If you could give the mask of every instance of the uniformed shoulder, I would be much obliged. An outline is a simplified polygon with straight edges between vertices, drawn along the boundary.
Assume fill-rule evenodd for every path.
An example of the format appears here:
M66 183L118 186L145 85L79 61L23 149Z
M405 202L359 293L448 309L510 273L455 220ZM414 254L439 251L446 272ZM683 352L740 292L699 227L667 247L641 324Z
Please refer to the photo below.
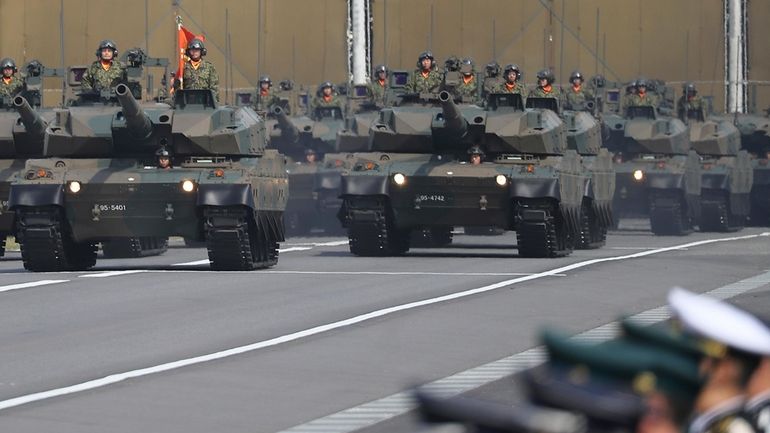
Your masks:
M112 64L113 67L116 67L120 69L125 69L125 65L120 61L118 60L114 60Z

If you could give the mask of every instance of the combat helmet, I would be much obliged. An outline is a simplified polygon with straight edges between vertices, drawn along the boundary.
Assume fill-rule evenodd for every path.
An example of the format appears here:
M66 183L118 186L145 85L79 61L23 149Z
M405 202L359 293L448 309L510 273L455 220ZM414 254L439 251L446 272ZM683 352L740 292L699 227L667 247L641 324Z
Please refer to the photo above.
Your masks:
M194 49L198 49L201 50L201 57L205 56L207 54L207 50L205 47L204 42L197 38L195 38L188 43L185 53L189 56L190 56L190 50Z
M520 69L517 64L507 64L504 69L503 73L503 77L507 79L508 74L512 71L515 72L516 76L516 80L518 80L521 78L521 74Z
M460 63L460 72L465 75L470 75L474 73L475 71L475 67L474 62L472 58L464 58Z
M269 75L263 75L259 78L258 82L261 86L262 83L268 83L271 88L272 86L272 81Z
M15 62L12 58L8 57L1 59L0 62L0 69L4 69L9 68L13 69L14 74L15 73L17 72L17 68Z
M579 70L576 70L572 72L569 79L569 82L574 84L574 80L576 79L580 79L583 83L585 80L585 79L583 75Z
M431 67L432 69L435 65L435 59L432 52L429 50L427 50L423 52L418 56L417 67L420 68L423 66L421 64L422 60L427 58L431 60Z
M477 154L482 156L482 158L485 154L484 152L479 145L473 145L473 146L469 148L467 152L469 155L473 155Z
M688 96L693 95L691 96L697 95L698 92L694 82L687 82L683 84L683 93Z
M113 50L113 57L117 57L119 52L118 51L116 43L113 40L105 39L100 42L96 51L95 54L97 58L101 58L101 50L108 48Z
M552 70L548 68L547 68L540 70L537 74L537 79L540 80L545 79L548 85L554 84L555 78L554 74Z
M492 78L499 76L501 68L497 61L493 60L487 64L485 68L486 74L487 77Z

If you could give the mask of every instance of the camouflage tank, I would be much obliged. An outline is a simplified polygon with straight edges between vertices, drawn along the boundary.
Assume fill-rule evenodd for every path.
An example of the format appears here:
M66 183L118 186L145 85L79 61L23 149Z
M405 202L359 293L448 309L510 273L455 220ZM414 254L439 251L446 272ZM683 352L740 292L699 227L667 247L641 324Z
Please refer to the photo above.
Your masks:
M605 147L614 154L616 185L613 203L613 211L617 218L641 215L649 215L652 232L657 235L682 235L690 233L700 214L701 174L700 158L696 152L690 149L689 130L681 120L660 114L653 106L622 107L621 88L605 88L602 97L602 120L608 133Z
M48 69L34 59L23 68L25 87L21 93L14 97L5 97L0 100L0 166L0 256L4 255L7 237L16 235L15 213L8 208L8 201L10 186L20 171L24 170L24 165L27 158L41 157L43 153L43 140L46 126L53 116L53 109L41 109L43 77L63 77L63 71L58 69Z
M520 94L490 94L485 108L465 103L457 104L447 91L438 94L405 95L399 105L381 110L379 118L370 129L370 151L381 157L360 161L342 177L343 206L340 211L340 220L348 231L351 253L363 256L397 255L408 251L411 231L429 229L439 236L449 234L452 226L495 226L517 231L519 254L526 257L553 257L570 254L574 237L579 233L581 208L591 178L575 151L567 150L564 125L555 112L545 109L524 109ZM464 161L468 148L475 144L484 145L489 162L474 165Z
M341 107L318 107L308 116L287 116L282 107L274 106L270 112L276 120L271 136L271 146L285 154L289 159L290 198L286 211L286 223L289 233L297 235L309 233L313 228L321 228L327 231L337 228L338 224L335 217L338 205L319 198L317 190L317 176L322 160L327 153L334 153L338 132L345 128L344 112ZM306 162L305 152L311 149L317 156L317 162ZM336 203L336 196L334 196L332 201Z
M577 152L582 158L584 164L591 175L592 200L588 203L584 203L582 210L580 236L576 239L575 246L579 249L597 248L604 245L606 241L607 229L613 225L612 202L615 191L616 173L614 167L612 156L608 150L602 147L602 125L591 113L595 108L595 101L587 101L583 110L563 110L562 117L565 125L568 148Z
M686 113L682 113L689 127L691 147L701 156L702 177L701 202L701 214L698 222L700 231L735 231L743 227L749 214L750 206L750 194L753 181L753 170L748 152L740 149L740 132L731 122L716 118L705 118L702 110L691 110Z
M738 113L726 115L721 118L732 123L739 129L741 137L741 147L751 155L751 164L753 168L753 182L750 194L750 220L752 225L763 226L770 226L770 166L768 162L770 158L770 108L764 113Z
M120 83L113 92L104 91L99 95L83 95L76 105L57 110L45 133L43 153L46 159L28 159L23 176L11 186L9 205L16 213L23 261L26 269L36 271L82 270L96 264L96 244L118 238L161 238L176 236L206 242L211 268L215 270L249 270L274 265L278 258L278 243L283 241L282 215L289 191L284 157L274 150L266 150L267 138L263 120L251 108L220 106L210 90L178 90L171 103L138 103L136 89ZM160 148L170 153L171 168L159 168L156 154Z

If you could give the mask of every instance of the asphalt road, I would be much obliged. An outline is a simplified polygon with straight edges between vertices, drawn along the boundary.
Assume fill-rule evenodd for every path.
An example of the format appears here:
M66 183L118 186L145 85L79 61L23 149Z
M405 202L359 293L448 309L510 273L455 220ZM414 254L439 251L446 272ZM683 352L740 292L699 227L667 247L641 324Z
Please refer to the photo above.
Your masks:
M613 321L622 313L638 313L664 305L668 289L676 284L702 293L768 272L770 265L770 229L751 228L732 234L695 234L685 237L656 237L638 229L611 233L606 247L556 259L525 259L517 257L514 234L495 237L456 236L453 247L439 250L419 249L397 258L352 258L343 238L294 238L283 244L278 266L262 272L208 272L205 249L172 248L163 256L128 260L100 260L91 272L34 274L23 271L18 253L10 252L0 263L0 423L0 431L17 432L214 432L278 432L404 391L412 385L432 382L537 347L537 332L544 324L577 334ZM762 280L733 301L761 313L770 311L770 285ZM410 414L394 416L369 427L365 431L413 431L418 428ZM510 379L505 378L471 391L475 394L502 401L512 398ZM328 422L328 428L312 431L343 431L341 426Z

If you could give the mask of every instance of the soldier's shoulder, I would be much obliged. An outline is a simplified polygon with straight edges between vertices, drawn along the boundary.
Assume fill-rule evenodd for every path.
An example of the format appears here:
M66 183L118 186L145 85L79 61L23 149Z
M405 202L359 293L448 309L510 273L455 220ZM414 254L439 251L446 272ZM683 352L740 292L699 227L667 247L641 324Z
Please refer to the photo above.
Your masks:
M112 64L112 66L116 67L120 69L125 69L126 67L126 65L122 62L118 60L114 60Z

